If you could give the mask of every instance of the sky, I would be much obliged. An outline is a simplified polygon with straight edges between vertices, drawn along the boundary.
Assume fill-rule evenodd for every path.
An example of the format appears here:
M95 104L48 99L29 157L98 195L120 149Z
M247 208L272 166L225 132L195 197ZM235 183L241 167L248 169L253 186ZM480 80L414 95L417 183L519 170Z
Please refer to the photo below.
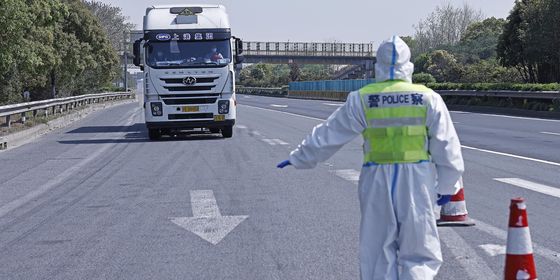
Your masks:
M232 34L246 41L270 41L331 42L372 43L377 44L393 35L405 36L414 34L414 25L427 16L438 6L449 2L455 5L461 6L465 3L476 9L480 9L486 17L495 17L506 18L514 4L514 0L469 0L465 1L441 0L392 0L388 1L366 0L228 0L199 0L194 2L182 0L99 0L122 8L123 12L138 29L142 29L142 18L147 7L154 5L186 3L221 4L227 8L232 28Z

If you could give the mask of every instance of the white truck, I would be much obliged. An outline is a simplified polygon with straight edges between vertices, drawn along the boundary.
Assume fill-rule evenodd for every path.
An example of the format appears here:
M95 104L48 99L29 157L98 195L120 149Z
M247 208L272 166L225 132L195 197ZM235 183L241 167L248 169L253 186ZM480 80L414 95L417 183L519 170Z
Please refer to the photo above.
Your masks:
M223 5L169 5L148 7L144 18L143 37L134 43L134 63L144 71L144 98L145 120L150 140L157 140L164 134L169 134L178 130L199 130L222 134L224 138L232 137L236 116L235 75L235 66L243 61L241 40L232 36L228 16Z

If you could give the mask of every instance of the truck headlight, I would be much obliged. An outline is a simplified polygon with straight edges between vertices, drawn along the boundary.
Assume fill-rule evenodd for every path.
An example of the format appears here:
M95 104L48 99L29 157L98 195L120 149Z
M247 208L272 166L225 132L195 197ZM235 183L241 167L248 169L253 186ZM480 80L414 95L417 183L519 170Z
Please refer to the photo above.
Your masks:
M150 103L152 115L155 116L161 116L163 115L162 104L161 102L154 102Z
M229 113L230 101L228 100L222 100L218 101L218 113L221 114L227 114Z

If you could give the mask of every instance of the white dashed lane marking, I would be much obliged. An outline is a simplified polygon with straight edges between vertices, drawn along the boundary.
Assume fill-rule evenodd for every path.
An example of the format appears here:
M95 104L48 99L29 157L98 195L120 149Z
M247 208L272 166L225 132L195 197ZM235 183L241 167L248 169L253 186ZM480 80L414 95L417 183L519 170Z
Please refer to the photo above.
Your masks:
M340 107L344 105L344 103L323 103L323 105L329 106Z
M541 184L517 178L494 178L494 180L504 183L523 188L537 192L555 197L560 199L560 189Z
M279 108L286 108L289 106L287 105L282 105L274 104L269 105L272 107Z
M456 260L467 274L468 279L493 279L498 280L499 278L485 262L467 242L466 242L453 228L438 228L441 242L444 243Z
M556 136L560 136L560 133L550 132L539 132L542 134L552 135Z
M262 139L262 141L266 142L268 144L273 146L278 145L288 145L290 144L279 139Z
M360 172L352 169L345 169L341 170L336 170L332 171L333 174L343 179L351 182L355 184L358 184L359 178L360 176Z
M484 251L489 255L493 257L500 255L505 255L506 253L506 246L502 245L494 244L483 244L478 246L480 248Z

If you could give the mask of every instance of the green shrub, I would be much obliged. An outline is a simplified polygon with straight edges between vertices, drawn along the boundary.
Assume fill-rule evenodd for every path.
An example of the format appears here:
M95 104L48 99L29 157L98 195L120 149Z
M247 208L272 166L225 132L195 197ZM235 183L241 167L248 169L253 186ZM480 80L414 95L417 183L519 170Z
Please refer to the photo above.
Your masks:
M418 73L413 75L412 79L414 83L421 83L425 84L430 83L435 83L436 81L436 80L431 74L427 73Z
M560 91L560 84L556 83L546 84L522 84L500 83L426 83L427 86L434 90L475 90L479 91L502 90L525 91Z

